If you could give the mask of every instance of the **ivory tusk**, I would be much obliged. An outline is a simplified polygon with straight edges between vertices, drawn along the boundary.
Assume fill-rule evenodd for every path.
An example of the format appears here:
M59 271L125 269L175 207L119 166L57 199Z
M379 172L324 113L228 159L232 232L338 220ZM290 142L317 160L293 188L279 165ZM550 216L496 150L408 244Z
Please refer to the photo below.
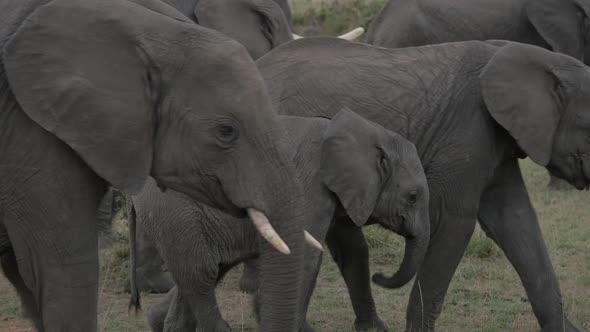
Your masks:
M305 37L302 36L294 33L293 33L292 34L294 40L300 39Z
M267 217L261 212L253 208L248 208L247 212L250 218L258 231L263 238L270 244L280 252L286 255L290 254L290 250L288 247L271 225Z
M343 39L350 41L352 41L356 39L362 35L365 31L364 29L365 28L359 27L345 34L338 36L338 38Z
M305 231L304 230L305 239L306 243L313 248L323 251L323 247L321 243L314 238L309 232Z

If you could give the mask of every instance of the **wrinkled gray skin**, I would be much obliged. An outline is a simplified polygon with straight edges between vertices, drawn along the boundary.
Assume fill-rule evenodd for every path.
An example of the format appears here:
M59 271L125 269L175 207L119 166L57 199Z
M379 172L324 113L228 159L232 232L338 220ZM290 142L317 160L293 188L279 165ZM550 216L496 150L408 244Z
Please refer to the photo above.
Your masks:
M400 134L415 144L427 176L430 193L431 238L428 251L413 287L407 311L407 330L433 330L449 284L471 236L477 219L487 235L499 245L519 275L542 331L575 331L574 326L565 318L560 290L547 250L518 165L518 159L527 156L580 188L588 188L590 181L590 69L574 58L531 45L503 42L463 42L402 49L385 49L328 38L305 38L279 47L256 62L268 83L273 104L280 114L332 117L341 107L349 107L364 117ZM377 315L370 291L366 243L359 228L346 233L334 231L326 240L330 250L340 253L337 261L349 289L357 320L366 321ZM381 277L374 278L375 283L385 285Z
M286 42L293 40L290 28L291 12L287 0L161 0L174 7L190 19L202 26L222 32L244 45L253 59L257 59L275 47ZM113 191L109 189L98 209L100 229L105 231L107 237L114 214L112 203L115 196Z
M332 120L317 118L283 117L287 129L287 142L304 188L310 218L304 227L317 239L323 241L334 218L347 216L353 220L348 227L356 227L364 224L369 220L406 237L406 252L399 270L392 279L397 287L404 285L414 276L426 252L430 234L428 212L428 190L424 173L414 146L400 136L362 118L349 110L339 112ZM230 268L242 261L258 257L258 247L253 226L219 211L193 202L181 195L173 192L161 193L154 184L150 184L138 195L133 197L133 209L130 213L130 230L136 225L143 229L144 242L155 243L154 249L161 254L177 285L163 302L150 309L148 320L154 331L171 331L178 329L194 331L197 325L202 331L228 331L229 327L218 310L215 295L215 285ZM308 248L306 255L305 271L311 272L306 275L305 294L312 289L320 263L321 253L316 249ZM252 291L257 287L256 272L250 280L242 280L242 287ZM134 257L152 253L139 251L132 244L132 284L134 273ZM251 268L261 263L257 262L247 265Z
M202 26L222 32L245 46L251 56L256 59L276 47L293 39L290 27L291 13L287 0L161 0L176 8L193 21Z
M263 211L290 248L291 255L285 256L266 246L261 250L261 270L268 282L262 283L266 302L261 303L261 329L266 330L292 330L298 325L297 318L299 272L303 265L302 205L301 192L292 163L280 146L282 127L273 111L263 80L243 46L221 34L195 25L173 8L159 1L87 0L4 0L0 4L0 250L3 271L15 287L37 329L41 331L95 331L98 281L97 207L109 184L129 194L137 193L149 176L154 177L161 187L183 192L192 198L241 217L249 207ZM281 183L280 191L272 183Z
M369 27L366 37L366 43L382 47L397 48L459 41L480 40L507 40L530 44L572 56L590 65L590 0L452 0L448 1L428 0L389 0ZM550 187L561 189L572 188L566 183L551 173Z

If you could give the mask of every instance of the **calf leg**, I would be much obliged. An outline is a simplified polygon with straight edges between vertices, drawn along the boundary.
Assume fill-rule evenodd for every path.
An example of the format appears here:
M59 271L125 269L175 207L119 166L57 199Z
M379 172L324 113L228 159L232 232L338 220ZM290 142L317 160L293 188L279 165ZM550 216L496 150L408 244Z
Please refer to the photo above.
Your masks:
M163 332L164 330L165 320L172 302L174 298L176 291L176 286L163 297L161 301L154 305L149 308L147 315L148 324L153 332Z
M194 332L198 326L189 304L179 291L177 287L174 287L169 293L167 297L169 301L169 306L164 323L164 332Z
M326 235L326 242L329 248L331 254L338 266L347 286L352 304L356 317L354 325L357 331L363 331L371 329L375 329L379 331L385 331L386 327L382 320L378 316L371 289L370 278L368 246L361 228L357 227L348 217L337 219Z

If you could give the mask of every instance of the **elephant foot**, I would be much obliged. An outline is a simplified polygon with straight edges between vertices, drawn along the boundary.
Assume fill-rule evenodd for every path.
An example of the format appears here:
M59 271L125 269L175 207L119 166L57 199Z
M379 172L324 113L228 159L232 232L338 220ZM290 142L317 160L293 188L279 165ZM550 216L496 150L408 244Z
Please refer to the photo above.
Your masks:
M139 276L141 275L138 270L138 274L136 283L139 291L151 293L156 294L161 294L169 292L175 285L171 276L169 272L161 272L154 276L148 278ZM126 292L130 292L130 282L127 278L124 288Z
M379 317L376 316L372 318L365 320L360 320L357 318L354 323L355 332L356 331L368 331L387 332L388 330L385 324Z
M248 293L250 294L255 293L259 286L258 281L258 279L256 275L244 272L241 278L239 283L239 287L242 292Z
M543 327L540 332L552 332L556 331L575 332L579 332L583 331L567 320L566 319L564 323L559 322L550 326ZM565 326L563 325L565 322Z
M547 185L549 189L554 190L571 190L576 189L566 181L556 177L552 176L551 175L548 185Z

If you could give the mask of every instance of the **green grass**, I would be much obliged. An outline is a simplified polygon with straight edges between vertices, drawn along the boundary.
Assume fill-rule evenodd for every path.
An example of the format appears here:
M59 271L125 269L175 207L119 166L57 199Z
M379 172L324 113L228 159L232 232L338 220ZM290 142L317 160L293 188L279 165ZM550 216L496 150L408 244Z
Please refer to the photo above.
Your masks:
M297 1L290 1L293 14L293 25L294 31L305 36L318 35L337 35L357 27L361 26L366 28L375 15L383 5L384 0L358 0L340 1L334 0L330 1L306 0L299 0Z

